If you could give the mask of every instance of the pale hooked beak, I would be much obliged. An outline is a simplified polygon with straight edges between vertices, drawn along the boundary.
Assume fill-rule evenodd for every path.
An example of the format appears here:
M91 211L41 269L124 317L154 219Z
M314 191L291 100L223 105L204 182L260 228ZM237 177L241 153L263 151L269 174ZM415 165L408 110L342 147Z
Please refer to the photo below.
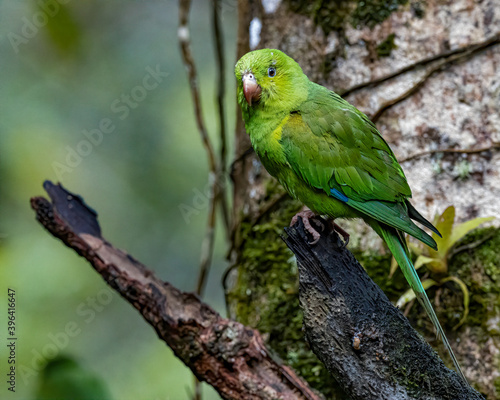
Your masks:
M252 102L258 101L260 99L262 88L258 85L254 75L250 72L248 72L243 75L242 79L243 85L243 90L245 98L250 107L252 106Z

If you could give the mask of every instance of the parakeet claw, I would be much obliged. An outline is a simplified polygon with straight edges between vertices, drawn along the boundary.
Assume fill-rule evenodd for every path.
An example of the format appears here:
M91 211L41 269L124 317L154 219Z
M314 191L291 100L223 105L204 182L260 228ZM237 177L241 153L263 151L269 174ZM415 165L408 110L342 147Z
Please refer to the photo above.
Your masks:
M322 232L325 228L324 226L319 220L315 219L317 215L307 208L303 208L300 212L293 216L291 221L290 226L292 226L297 222L299 217L301 218L304 225L305 230L310 233L313 238L313 241L309 242L310 246L316 244L320 239L320 233L311 225L311 221L312 221L321 228Z
M299 217L302 219L304 226L305 230L313 236L313 241L309 242L310 245L314 245L319 241L320 237L320 232L324 232L326 228L325 224L319 219L315 217L319 217L308 208L304 207L300 212L294 215L290 223L290 227L296 224ZM333 219L329 221L331 221L331 229L335 231L341 235L343 239L345 248L348 245L350 236L345 230L335 223ZM312 222L320 229L319 231L312 226Z
M345 230L338 225L332 220L332 226L333 230L340 234L343 238L344 242L344 247L346 247L347 246L349 242L350 236Z

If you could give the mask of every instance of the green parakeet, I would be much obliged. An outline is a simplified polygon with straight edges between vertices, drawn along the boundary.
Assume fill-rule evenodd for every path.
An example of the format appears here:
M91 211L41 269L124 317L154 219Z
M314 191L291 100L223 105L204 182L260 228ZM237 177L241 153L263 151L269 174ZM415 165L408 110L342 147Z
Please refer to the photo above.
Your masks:
M372 122L365 115L332 91L310 81L296 62L279 50L265 49L247 53L236 63L235 72L237 80L237 98L252 145L267 171L281 183L290 195L304 203L312 212L300 214L306 227L316 240L320 237L307 220L314 214L326 215L332 218L361 218L377 232L386 242L414 292L432 321L450 354L456 369L465 381L464 376L411 261L404 234L409 234L436 250L437 246L434 239L412 221L416 221L439 235L438 230L416 210L408 200L412 194L403 171L390 148Z

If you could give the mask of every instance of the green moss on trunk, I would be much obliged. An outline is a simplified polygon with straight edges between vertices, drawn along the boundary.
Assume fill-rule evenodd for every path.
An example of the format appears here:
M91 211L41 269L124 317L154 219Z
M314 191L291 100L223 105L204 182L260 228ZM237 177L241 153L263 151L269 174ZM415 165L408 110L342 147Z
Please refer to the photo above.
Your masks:
M391 33L393 34L388 35L388 37L378 45L377 44L376 51L378 56L381 57L389 57L393 49L397 48L397 46L394 41L395 37L395 33Z
M283 361L294 369L328 399L347 399L323 365L310 350L302 331L302 316L298 298L298 272L294 257L280 237L293 216L302 206L299 202L287 198L271 211L261 217L256 225L247 220L242 223L240 234L242 239L236 283L228 294L228 301L238 320L261 331L268 345ZM456 247L468 245L486 237L492 236L478 246L458 253L449 262L450 274L457 276L467 284L471 295L469 318L455 333L452 329L463 316L463 299L461 290L450 281L439 288L432 288L427 292L432 301L439 300L435 307L439 318L450 340L456 343L456 339L478 345L478 354L471 353L470 346L457 353L462 365L468 366L467 358L481 360L485 375L492 376L492 371L499 369L500 363L497 356L487 353L486 346L480 346L492 338L500 349L500 326L496 321L500 320L500 235L500 229L489 228L476 230L464 238ZM391 258L390 253L381 254L351 249L372 278L394 303L409 286L399 270L388 280ZM408 314L412 325L418 329L433 346L438 347L439 354L451 365L448 355L435 335L431 322L418 304L414 304ZM499 394L499 381L492 378L474 386L490 399ZM267 189L268 201L281 190L272 180ZM412 382L411 372L401 371L395 378ZM426 272L422 268L420 276ZM487 362L488 356L494 360Z
M367 26L371 28L378 24L379 24L386 20L393 12L397 11L399 7L408 3L408 0L361 0L357 2L357 6L351 17L351 23L354 27Z
M312 387L320 391L329 399L347 399L323 365L310 350L302 330L302 313L299 306L298 285L298 271L294 256L281 239L284 227L289 225L291 218L301 208L302 204L289 198L280 203L277 210L267 213L256 226L246 221L241 225L243 242L240 254L241 262L238 266L237 283L228 294L228 300L238 320L259 330L264 336L271 349L283 360L309 382Z
M401 6L407 4L409 0L344 0L330 1L318 0L314 1L292 0L288 0L288 5L293 12L309 16L312 18L316 25L320 26L327 35L333 31L343 31L347 22L354 27L367 26L371 28L385 20Z
M481 326L491 336L500 336L500 329L498 323L493 324L489 322L493 318L497 318L500 314L500 229L490 228L485 228L474 231L465 237L461 242L457 244L457 248L475 243L489 237L486 241L476 247L459 253L451 259L449 264L450 272L462 279L469 289L471 295L470 312L465 324L469 326ZM450 319L456 320L456 314L462 312L461 304L455 304L454 308L449 309L448 315Z
M463 316L463 294L456 284L448 282L441 286L431 288L426 292L433 303L440 322L447 333L448 338L453 344L460 340L462 350L456 352L462 366L475 365L478 376L482 376L479 382L472 382L473 386L489 399L496 399L500 394L499 379L492 379L493 371L500 371L500 359L495 353L494 348L500 349L500 228L482 228L472 232L456 245L455 249L462 248L466 249L452 257L448 264L450 274L458 277L467 285L470 295L469 314L463 325L454 332L453 328ZM354 253L375 282L382 288L391 301L395 302L408 287L404 277L400 270L395 273L392 279L388 279L391 258L390 254L363 253L359 250ZM451 361L441 341L436 338L434 329L428 317L418 304L414 304L409 311L408 317L413 325L421 332L429 343L438 348L439 355L451 366ZM427 271L423 268L419 272L421 276ZM482 360L481 365L476 364L478 359ZM469 248L463 247L473 245Z

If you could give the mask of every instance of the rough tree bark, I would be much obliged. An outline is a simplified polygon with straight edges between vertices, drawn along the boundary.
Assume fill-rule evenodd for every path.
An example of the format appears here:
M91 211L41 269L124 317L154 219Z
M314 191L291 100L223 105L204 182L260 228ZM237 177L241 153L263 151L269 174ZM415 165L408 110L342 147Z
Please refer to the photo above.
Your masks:
M193 372L197 378L212 385L224 399L265 400L279 399L288 400L322 400L321 396L312 391L307 384L288 367L281 364L272 358L259 332L234 321L223 318L194 294L183 292L156 277L153 272L128 254L114 247L102 237L96 213L86 205L81 197L47 181L43 186L50 196L51 202L42 197L31 198L31 206L36 212L38 221L54 236L88 260L105 281L138 310L144 318L156 331L158 335Z
M416 202L427 206L427 218L450 203L455 205L460 219L489 215L500 216L497 200L500 196L500 156L495 148L500 140L500 63L498 0L470 1L365 0L361 1L239 0L238 58L253 46L280 48L298 61L312 80L338 91L373 118L403 164ZM326 317L328 308L312 307L324 293L329 295L321 300L334 308L338 292L321 289L321 280L310 281L304 268L297 268L279 235L301 205L287 196L266 173L253 153L239 117L236 135L236 158L232 170L234 189L233 266L226 277L227 297L231 316L265 333L262 338L256 331L241 324L221 317L195 296L181 292L158 279L140 263L113 247L101 237L95 214L77 197L53 185L47 185L53 204L40 197L31 200L40 221L50 232L90 261L103 278L137 308L197 377L214 385L224 398L320 398L292 370L274 361L269 354L275 352L329 399L349 398L309 349L302 332L302 317L298 300L301 291L307 332L314 349L343 386L353 392L352 398L368 398L352 389L356 379L341 374L318 344L334 338L310 322L317 318L327 318L328 332L337 322ZM491 400L497 396L500 378L498 354L500 350L498 289L500 282L499 258L489 254L482 256L469 255L462 272L469 278L472 305L483 320L464 324L460 331L448 333L466 375ZM375 344L362 320L351 320L350 338L354 347ZM381 248L373 233L350 228L354 245L360 237L374 249ZM443 288L441 303L449 297L462 302L449 288ZM432 331L424 321L421 327L428 341L434 340ZM453 378L444 371L443 379L453 385ZM498 231L491 243L500 243ZM427 382L420 388L424 391L431 386ZM356 336L356 329L362 329L363 336ZM443 148L458 151L434 152ZM398 373L391 374L399 385ZM353 312L356 305L345 304ZM186 348L186 337L193 341ZM300 272L302 279L300 291L298 277ZM494 260L491 265L483 260Z
M315 246L308 245L309 237L300 221L294 227L286 229L285 242L297 257L300 281L300 301L304 314L304 326L307 339L315 353L342 386L352 400L381 400L436 399L461 400L484 399L481 395L464 382L455 371L448 369L432 349L412 327L409 322L372 280L334 232L323 236Z
M500 216L498 201L500 194L500 116L500 4L497 0L473 1L401 0L343 0L334 2L290 0L239 0L238 57L250 50L250 42L256 48L279 48L298 61L310 79L343 94L352 103L372 117L402 164L413 192L413 201L428 219L452 204L456 206L458 221L480 216ZM301 331L302 319L297 297L298 288L297 271L289 261L291 253L275 239L301 205L287 197L267 174L250 148L240 118L236 134L236 160L233 166L235 217L232 258L233 266L226 279L227 295L231 316L266 333L267 343L290 365L330 399L347 398L308 349ZM451 330L463 312L461 293L452 285L429 291L430 297L441 300L435 307L466 375L482 393L492 400L500 394L500 361L496 355L500 352L499 311L500 258L493 255L495 245L500 242L500 230L496 230L491 240L450 262L451 271L467 283L471 296L471 315L458 331ZM372 276L397 298L404 290L397 292L387 281L390 259L377 236L358 221L342 223L351 232L351 245L363 259ZM410 312L411 320L432 344L444 352L426 318L415 305ZM458 150L440 153L436 149Z
M440 400L483 399L480 395L461 380L457 373L448 369L428 345L367 275L335 233L323 236L316 246L311 247L301 221L293 228L287 229L286 243L295 253L299 262L301 303L304 310L304 323L307 337L314 351L347 392L352 400L390 399L395 400L417 399ZM174 352L193 372L199 380L208 382L226 399L274 399L293 400L298 399L319 400L324 398L315 392L289 368L277 362L270 355L259 332L234 321L223 318L194 294L182 292L166 282L161 281L147 268L128 254L114 247L102 237L96 213L86 205L81 197L47 181L44 186L52 202L42 197L35 197L30 201L39 222L54 236L88 260L105 281L136 308Z

